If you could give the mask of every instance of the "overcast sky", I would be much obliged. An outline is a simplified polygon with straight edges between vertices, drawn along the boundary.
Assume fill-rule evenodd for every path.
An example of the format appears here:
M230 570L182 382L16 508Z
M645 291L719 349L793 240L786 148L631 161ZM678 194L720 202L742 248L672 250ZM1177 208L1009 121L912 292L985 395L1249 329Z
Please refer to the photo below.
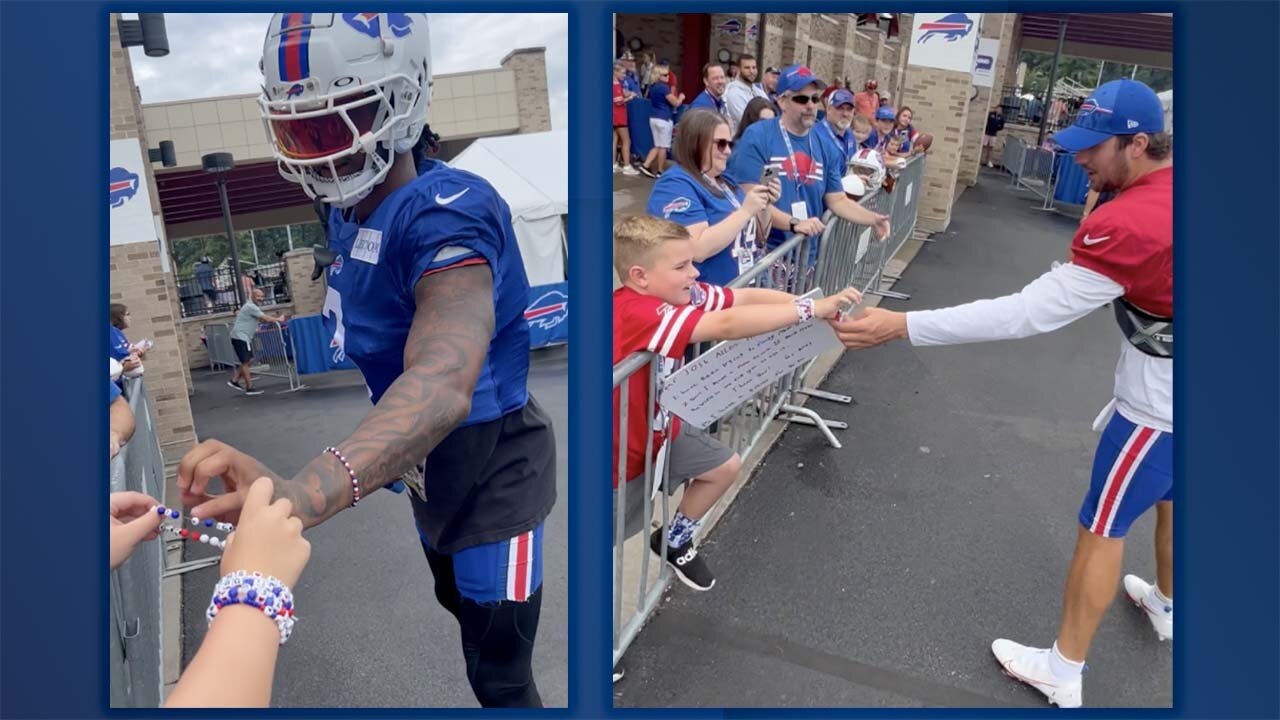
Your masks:
M170 53L164 58L148 58L141 47L130 48L135 81L140 88L143 103L174 101L214 96L260 92L261 78L258 66L270 14L227 13L215 14L165 14ZM501 59L513 48L545 46L552 126L557 129L567 129L567 73L568 41L567 14L433 14L429 15L434 74L442 74L498 67Z

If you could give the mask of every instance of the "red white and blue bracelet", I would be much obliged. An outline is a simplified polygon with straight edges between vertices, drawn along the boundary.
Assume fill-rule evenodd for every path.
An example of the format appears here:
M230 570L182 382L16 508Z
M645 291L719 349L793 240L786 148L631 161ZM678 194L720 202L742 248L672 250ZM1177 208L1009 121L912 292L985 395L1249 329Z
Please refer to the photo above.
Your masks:
M813 319L815 315L814 299L810 298L796 298L794 302L800 323L806 322Z
M231 605L241 604L260 610L277 625L280 638L279 644L284 645L291 635L296 619L292 590L283 582L272 576L265 576L258 572L248 572L240 570L223 576L214 589L209 607L206 612L207 620L211 623L221 609Z
M181 519L181 513L177 510L162 505L153 507L152 511L164 518L178 520L178 524L162 523L161 528L166 532L180 538L209 545L218 549L225 549L227 540L200 530L203 528L210 528L229 533L235 529L233 524L209 519L201 519L195 516L189 517L189 523L196 529L190 529L178 526L184 524Z
M340 451L335 447L325 447L325 451L335 456L345 469L349 476L352 485L353 499L351 503L351 507L356 506L361 498L360 486L358 478L354 470Z

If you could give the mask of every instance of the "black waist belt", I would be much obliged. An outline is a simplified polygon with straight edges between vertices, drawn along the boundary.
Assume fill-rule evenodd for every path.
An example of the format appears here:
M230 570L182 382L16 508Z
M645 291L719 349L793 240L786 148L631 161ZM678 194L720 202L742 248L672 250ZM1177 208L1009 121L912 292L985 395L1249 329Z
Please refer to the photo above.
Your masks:
M1150 356L1171 359L1173 355L1173 319L1155 316L1140 309L1122 298L1118 298L1113 304L1115 318L1124 336L1135 348Z

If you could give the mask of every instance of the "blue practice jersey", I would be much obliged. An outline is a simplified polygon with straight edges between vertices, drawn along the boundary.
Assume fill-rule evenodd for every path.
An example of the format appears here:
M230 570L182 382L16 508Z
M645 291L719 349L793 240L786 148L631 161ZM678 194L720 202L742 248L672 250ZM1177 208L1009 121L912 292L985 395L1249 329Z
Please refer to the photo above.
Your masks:
M529 288L507 204L483 178L428 159L419 178L390 194L362 224L346 218L340 209L330 210L329 246L338 256L328 270L328 286L323 315L336 344L361 369L374 404L404 371L403 356L415 309L414 288L425 274L470 264L486 263L493 274L495 329L472 399L471 413L460 427L490 421L524 407L528 398L526 385L530 346L528 325L524 317Z

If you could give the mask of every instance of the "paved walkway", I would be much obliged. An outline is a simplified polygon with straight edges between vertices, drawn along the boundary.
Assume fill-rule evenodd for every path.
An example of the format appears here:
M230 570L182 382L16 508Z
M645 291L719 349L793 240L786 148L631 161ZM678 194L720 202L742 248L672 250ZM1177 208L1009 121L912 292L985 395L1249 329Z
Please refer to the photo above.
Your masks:
M381 490L308 533L313 555L295 591L300 603L299 626L279 657L273 702L278 707L477 707L465 675L456 622L434 599L430 573L417 538L407 497ZM288 475L298 470L324 446L345 438L370 408L367 391L358 372L350 371L303 377L312 388L291 394L273 394L288 385L270 377L260 383L266 394L248 398L225 387L223 373L193 372L196 390L191 404L199 437L221 439L259 458L275 471ZM567 705L567 555L552 551L545 554L543 608L533 662L543 701L550 707ZM567 541L567 347L535 350L528 384L554 421L557 439L558 501L547 522L544 538L546 548L563 547ZM206 625L203 616L217 572L211 568L188 574L184 594L184 666L197 649ZM211 552L198 546L192 555Z
M694 593L678 583L620 664L627 676L615 686L615 706L841 707L1042 706L1039 694L1003 676L989 652L990 640L1001 636L1032 644L1051 644L1059 618L1061 593L1097 438L1089 425L1110 396L1120 337L1106 309L1051 335L1008 343L913 349L906 342L844 356L823 386L855 397L852 406L812 399L808 405L851 426L841 434L844 450L832 450L812 427L789 427L710 537L703 553L719 579L713 592ZM980 183L961 197L948 233L921 250L895 288L914 294L910 302L882 302L889 309L925 309L1014 292L1065 255L1076 221L1033 209L1039 199L1006 189L1007 178L984 170ZM1118 599L1095 637L1085 684L1086 707L1170 707L1172 654L1135 609ZM1133 525L1124 571L1153 576L1152 514Z

